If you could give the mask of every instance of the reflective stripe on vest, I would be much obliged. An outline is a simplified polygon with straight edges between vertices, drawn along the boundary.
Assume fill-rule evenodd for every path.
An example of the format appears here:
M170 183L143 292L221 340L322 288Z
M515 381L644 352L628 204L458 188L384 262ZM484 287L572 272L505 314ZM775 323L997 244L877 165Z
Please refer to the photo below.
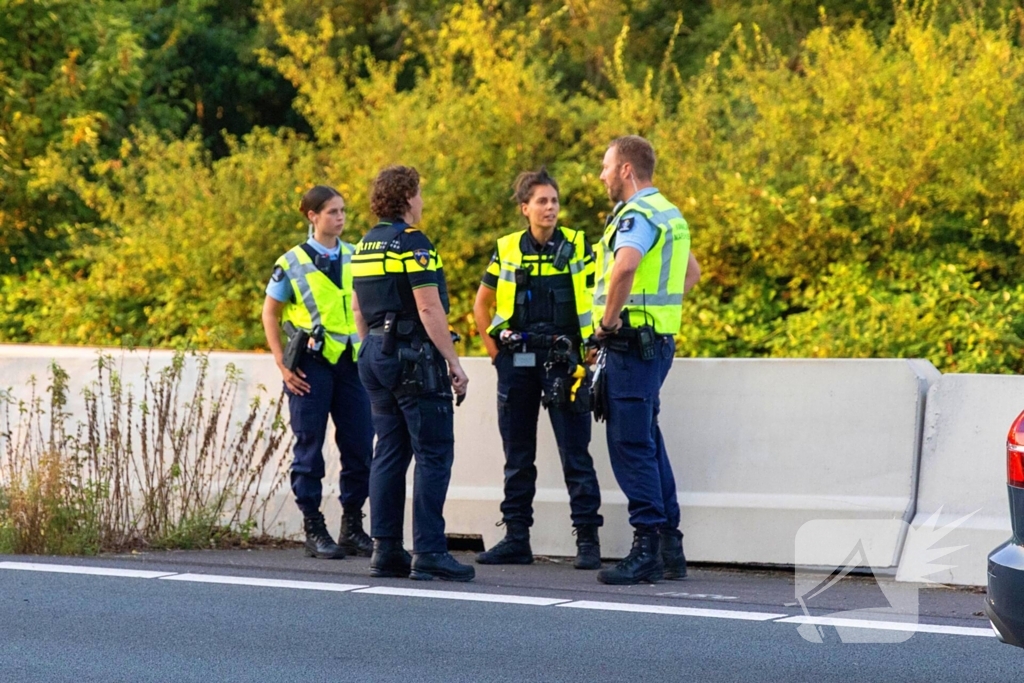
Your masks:
M659 230L658 239L641 261L635 274L630 294L624 306L629 312L630 325L637 326L650 322L660 334L677 334L681 323L683 295L690 240L688 225L680 211L659 192L633 200L623 206L607 229L597 249L597 280L594 299L594 314L598 321L602 321L607 300L606 289L614 262L612 244L620 221L630 211L642 214Z
M353 345L353 360L358 352L360 340L356 329L353 310L351 305L352 277L351 260L355 249L352 245L341 242L340 254L341 276L342 285L340 290L329 277L318 269L301 246L296 246L279 258L276 264L282 268L292 284L295 300L286 303L282 316L282 322L289 322L296 327L309 331L321 324L325 330L324 358L329 362L336 363L348 345Z
M498 284L496 291L496 312L487 330L488 334L507 328L514 312L516 295L515 272L522 267L524 256L521 249L521 240L526 231L522 230L500 238L497 242L499 267ZM582 232L562 227L558 227L566 239L576 247L567 268L572 279L577 316L581 335L584 339L593 334L592 293L586 279L594 273L594 263L586 257L586 240ZM538 264L536 276L550 276L566 272L566 270L556 270L552 264Z

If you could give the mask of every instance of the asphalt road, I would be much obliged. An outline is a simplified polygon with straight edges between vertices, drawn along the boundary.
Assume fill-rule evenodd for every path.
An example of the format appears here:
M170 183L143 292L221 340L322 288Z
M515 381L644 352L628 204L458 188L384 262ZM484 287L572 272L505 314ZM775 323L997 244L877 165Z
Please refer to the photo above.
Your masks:
M366 560L320 561L306 559L296 550L153 554L83 560L0 556L0 680L5 681L426 681L908 681L1014 681L1020 678L1024 652L997 642L980 616L982 596L974 592L927 588L920 593L920 626L903 624L880 610L869 628L818 627L822 643L809 643L786 617L827 617L838 610L879 607L880 589L870 577L844 581L806 611L795 603L791 573L696 569L689 580L646 586L608 588L596 583L592 572L578 572L563 563L544 562L525 568L478 567L478 580L470 585L370 579ZM856 644L842 641L857 637L899 637L903 642ZM933 629L941 632L895 631L891 628ZM408 590L432 592L406 596Z

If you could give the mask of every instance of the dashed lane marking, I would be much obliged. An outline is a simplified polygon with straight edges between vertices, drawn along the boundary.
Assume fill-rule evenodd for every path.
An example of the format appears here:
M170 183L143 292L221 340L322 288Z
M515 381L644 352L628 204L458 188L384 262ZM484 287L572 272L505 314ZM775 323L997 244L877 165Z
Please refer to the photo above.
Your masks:
M361 594L369 594L397 596L431 598L457 600L541 606L550 606L572 602L566 599L556 599L516 595L420 589L382 586L362 589L354 592Z
M54 573L58 573L135 578L153 579L165 577L174 574L173 572L166 572L87 566L17 562L0 562L0 569Z
M898 622L852 619L823 616L819 617L803 615L779 619L774 623L791 624L810 624L828 626L912 632L983 637L996 637L994 631L989 628L978 628L904 622Z
M770 621L788 616L784 614L778 614L747 611L707 609L641 604L592 601L577 601L559 605L563 607L581 609L644 613L745 620L750 621Z
M346 592L366 588L366 585L288 580L271 579L239 576L199 574L186 573L180 574L166 575L158 578L169 581L173 581L265 587L338 592Z

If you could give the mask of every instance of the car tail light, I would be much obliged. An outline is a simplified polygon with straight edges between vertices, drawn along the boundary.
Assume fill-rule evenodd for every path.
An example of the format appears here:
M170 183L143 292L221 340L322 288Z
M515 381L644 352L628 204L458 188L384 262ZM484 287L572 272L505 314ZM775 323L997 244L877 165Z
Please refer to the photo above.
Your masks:
M1007 484L1016 487L1024 487L1024 411L1015 420L1009 431L1007 439Z

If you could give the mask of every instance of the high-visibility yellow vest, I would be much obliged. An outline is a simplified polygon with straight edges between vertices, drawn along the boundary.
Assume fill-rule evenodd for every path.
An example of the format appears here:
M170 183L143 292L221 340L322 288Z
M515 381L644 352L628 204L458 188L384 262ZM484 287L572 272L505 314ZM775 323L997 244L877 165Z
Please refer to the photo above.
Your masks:
M294 247L279 258L275 264L283 269L293 287L294 301L286 302L282 316L282 322L289 322L297 328L309 331L318 324L325 328L323 355L329 363L336 363L348 345L353 345L353 361L357 354L360 343L351 302L352 290L352 277L351 260L355 246L340 241L341 286L340 290L328 276L319 270L301 246Z
M531 275L543 277L569 273L572 279L577 316L581 335L584 339L593 334L592 289L595 262L586 255L586 238L582 231L559 227L566 240L574 245L574 253L566 267L557 271L552 263L524 263L524 256L520 246L525 230L506 235L497 241L497 255L500 268L496 293L496 311L487 333L492 334L508 327L515 309L516 291L515 272L520 269L531 268Z
M670 202L659 192L630 201L618 212L596 248L597 272L593 311L597 322L602 321L607 301L606 291L614 262L613 241L620 222L629 212L642 213L659 231L658 239L639 264L624 310L628 310L630 325L636 327L647 323L652 324L658 333L675 335L679 331L681 324L685 277L689 256L690 238L688 224L677 207Z

